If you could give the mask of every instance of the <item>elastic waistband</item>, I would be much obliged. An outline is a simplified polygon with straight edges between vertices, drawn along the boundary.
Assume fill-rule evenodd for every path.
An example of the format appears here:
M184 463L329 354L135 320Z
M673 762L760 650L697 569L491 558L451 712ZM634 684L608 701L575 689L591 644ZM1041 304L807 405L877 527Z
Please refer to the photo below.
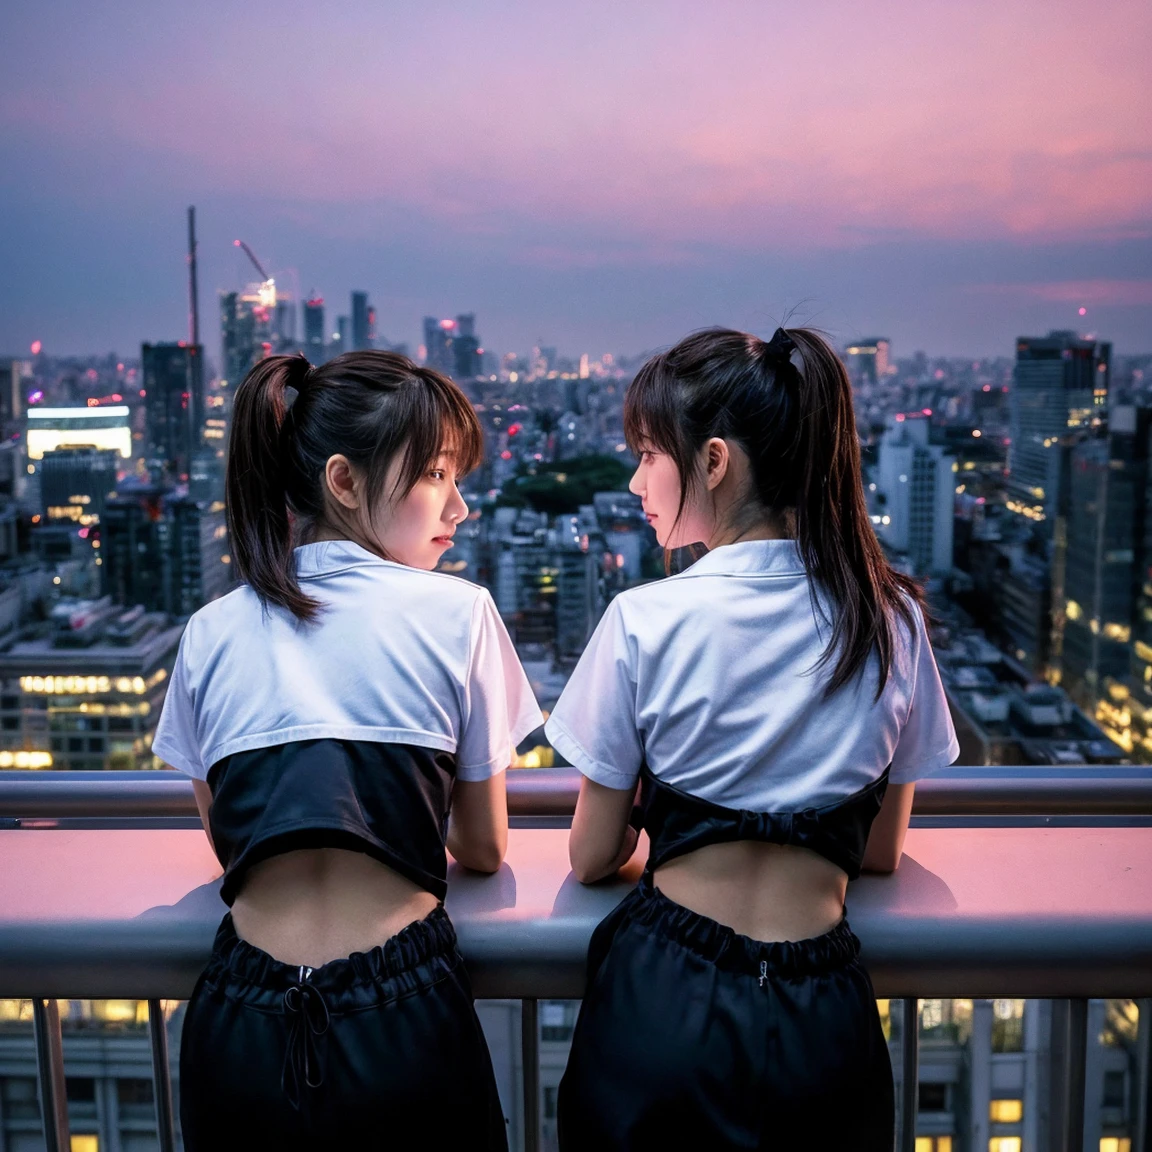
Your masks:
M428 916L409 925L388 940L366 952L356 952L308 971L308 982L324 994L333 1010L339 1010L341 998L347 996L359 1006L372 988L384 992L387 985L423 986L455 968L461 960L454 928L443 906L437 906ZM248 988L253 993L277 998L301 980L301 966L283 963L237 935L230 912L221 921L205 976L209 984Z
M619 909L627 921L681 945L706 961L722 968L756 973L765 962L769 971L780 976L802 976L839 969L855 960L861 945L844 918L824 935L798 941L762 942L740 934L733 929L674 902L655 887L650 873L645 872L635 890L625 900Z

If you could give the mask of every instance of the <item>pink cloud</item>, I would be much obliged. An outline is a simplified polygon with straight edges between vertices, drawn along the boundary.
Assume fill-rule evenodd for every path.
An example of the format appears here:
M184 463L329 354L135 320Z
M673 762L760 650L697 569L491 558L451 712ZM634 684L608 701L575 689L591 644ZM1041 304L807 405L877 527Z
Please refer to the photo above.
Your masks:
M763 4L659 2L479 6L427 5L420 15L358 4L336 13L292 1L250 0L182 33L178 54L136 45L132 70L100 67L83 38L99 35L83 22L62 28L60 61L29 73L0 113L0 124L41 132L45 146L78 153L89 147L117 156L120 179L129 187L142 168L172 184L291 201L403 207L439 219L455 233L515 236L524 226L576 228L674 253L690 238L738 248L860 244L890 233L952 238L1035 237L1142 232L1152 221L1152 96L1145 48L1152 39L1152 7L1143 0L1105 0L1086 9L1078 0L970 0L961 6L892 0L857 6L817 0L789 11ZM562 235L524 247L529 260L560 260L569 242ZM135 37L129 1L112 35Z

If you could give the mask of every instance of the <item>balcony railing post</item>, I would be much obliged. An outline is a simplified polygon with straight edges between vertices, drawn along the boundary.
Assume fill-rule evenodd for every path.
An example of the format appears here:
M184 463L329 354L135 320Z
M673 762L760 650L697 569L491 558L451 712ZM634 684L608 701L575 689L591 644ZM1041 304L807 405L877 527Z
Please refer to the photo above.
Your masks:
M1048 1147L1053 1152L1082 1152L1084 1139L1088 1001L1081 999L1056 999L1051 1002L1051 1026L1050 1135Z
M1138 1001L1138 1061L1136 1099L1135 1138L1132 1146L1138 1152L1152 1152L1152 998L1143 998Z
M159 1145L161 1152L175 1152L176 1147L173 1102L166 1023L160 1000L148 1000L148 1014L153 1070L154 1095Z
M32 1003L34 1036L37 1061L37 1078L45 1140L46 1152L70 1152L71 1143L69 1126L60 1016L56 1000L33 999Z
M902 1062L901 1118L899 1152L915 1152L916 1131L918 1108L919 1021L918 998L903 998L902 1003L903 1009L901 1042Z
M1067 1094L1064 1109L1065 1127L1069 1134L1068 1145L1070 1152L1081 1152L1084 1145L1085 1100L1087 1053L1088 1000L1083 998L1069 1000L1066 1075Z
M522 1017L521 1021L524 1145L524 1152L539 1152L540 1142L540 1122L539 1109L540 1087L540 1060L538 1010L538 1000L522 999Z

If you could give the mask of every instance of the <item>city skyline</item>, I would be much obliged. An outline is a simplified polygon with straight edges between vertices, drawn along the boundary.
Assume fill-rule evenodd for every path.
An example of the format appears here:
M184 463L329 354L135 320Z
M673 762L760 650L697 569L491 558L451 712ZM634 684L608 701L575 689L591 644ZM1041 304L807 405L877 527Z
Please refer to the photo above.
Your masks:
M1152 97L1143 72L1152 19L1145 6L1114 0L1087 13L1069 4L985 3L961 11L894 0L868 12L820 2L799 13L737 3L701 12L690 6L465 8L350 5L335 13L260 4L153 16L135 2L97 11L66 0L7 16L15 57L0 81L0 141L10 161L0 179L0 209L9 225L0 241L0 351L21 355L35 338L54 353L118 350L185 336L182 211L199 207L202 302L251 278L231 242L242 236L296 295L369 291L383 337L417 346L421 317L476 310L493 349L523 351L541 338L569 352L639 354L712 322L768 331L786 316L825 327L840 341L884 330L899 354L1007 355L1018 333L1077 326L1112 340L1119 354L1149 351L1152 310Z

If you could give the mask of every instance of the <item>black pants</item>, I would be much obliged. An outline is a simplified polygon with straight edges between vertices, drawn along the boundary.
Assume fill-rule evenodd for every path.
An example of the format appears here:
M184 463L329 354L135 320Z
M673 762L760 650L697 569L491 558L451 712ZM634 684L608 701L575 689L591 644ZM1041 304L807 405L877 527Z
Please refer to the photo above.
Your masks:
M183 1029L180 1061L181 1121L186 1152L357 1150L455 1149L506 1150L507 1137L492 1066L450 920L441 907L405 929L381 946L311 969L283 964L236 936L230 914L221 922L210 961L189 1003Z
M597 928L590 947L588 983L558 1101L559 1138L562 1152L692 1149L754 1149L817 1152L893 1152L894 1094L890 1061L869 978L857 959L859 943L844 921L822 937L797 942L759 943L663 897L646 873L639 886Z

